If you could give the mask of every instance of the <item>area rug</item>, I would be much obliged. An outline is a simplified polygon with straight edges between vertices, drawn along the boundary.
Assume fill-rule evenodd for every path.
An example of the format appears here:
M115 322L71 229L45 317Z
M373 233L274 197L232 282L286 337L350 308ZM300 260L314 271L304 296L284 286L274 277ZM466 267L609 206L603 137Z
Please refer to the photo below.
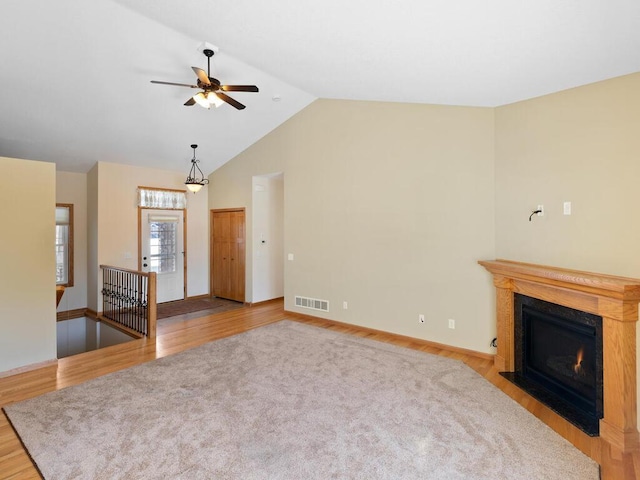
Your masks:
M203 298L163 303L157 306L157 320L161 319L193 312L208 310L207 314L213 314L231 310L243 307L243 303L233 301L214 297L215 298Z
M19 403L5 407L5 412L45 479L383 479L443 479L450 480L496 479L597 480L599 466L462 362L292 322L282 321Z

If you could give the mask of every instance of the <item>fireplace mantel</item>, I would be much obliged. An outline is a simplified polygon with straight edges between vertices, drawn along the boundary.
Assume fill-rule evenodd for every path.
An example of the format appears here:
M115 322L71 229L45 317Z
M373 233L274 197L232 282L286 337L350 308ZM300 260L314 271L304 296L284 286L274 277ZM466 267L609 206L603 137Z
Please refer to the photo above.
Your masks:
M636 327L640 297L640 279L628 278L504 260L478 261L492 274L496 290L497 350L494 363L499 371L513 372L515 360L514 347L514 293L519 293L527 296L601 316L603 320L603 351L604 417L600 422L601 456L595 459L601 462L603 479L635 479L634 459L640 459L640 439L637 428Z

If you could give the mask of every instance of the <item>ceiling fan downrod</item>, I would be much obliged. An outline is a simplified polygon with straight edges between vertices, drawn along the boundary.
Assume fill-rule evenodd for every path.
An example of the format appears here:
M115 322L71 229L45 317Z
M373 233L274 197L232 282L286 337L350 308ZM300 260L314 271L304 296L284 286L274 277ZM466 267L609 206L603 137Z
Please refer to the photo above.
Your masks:
M204 49L203 52L204 54L207 58L207 76L210 77L210 60L212 56L213 56L215 52L213 50L209 49Z

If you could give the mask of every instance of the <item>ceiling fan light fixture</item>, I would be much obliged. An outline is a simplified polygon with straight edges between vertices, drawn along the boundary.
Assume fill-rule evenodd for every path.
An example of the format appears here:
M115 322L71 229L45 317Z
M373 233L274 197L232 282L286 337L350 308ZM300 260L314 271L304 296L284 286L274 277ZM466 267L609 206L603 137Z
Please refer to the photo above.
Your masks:
M192 97L196 103L204 108L209 109L212 107L217 108L223 104L224 104L224 101L218 97L216 93L212 91L207 92L200 92Z
M201 190L201 188L209 183L208 179L204 178L204 174L198 166L199 160L196 159L195 151L197 147L197 144L192 144L191 147L193 150L193 157L191 161L191 168L187 178L185 182L187 189L195 194L196 193Z
M211 105L208 98L207 97L204 92L200 92L198 93L192 97L194 101L204 108L208 109L212 106Z
M207 98L209 102L209 104L217 108L224 104L225 102L221 99L218 96L215 92L208 92L207 94Z

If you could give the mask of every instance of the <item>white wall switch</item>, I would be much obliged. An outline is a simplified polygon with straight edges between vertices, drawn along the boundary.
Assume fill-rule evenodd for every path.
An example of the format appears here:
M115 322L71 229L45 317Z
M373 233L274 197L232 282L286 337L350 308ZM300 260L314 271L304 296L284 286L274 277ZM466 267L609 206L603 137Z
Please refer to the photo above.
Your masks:
M290 253L288 255L288 259L289 261L293 261L294 259L294 254Z
M347 301L343 301L343 309L346 309L344 310L348 309L348 303Z
M453 319L448 319L448 327L451 329L455 329L455 320Z
M541 204L537 206L537 210L539 211L537 214L537 216L544 216L544 205Z
M425 318L424 314L419 314L419 323L425 323Z
M571 212L572 206L570 201L565 201L563 204L563 214L566 215L571 215Z

